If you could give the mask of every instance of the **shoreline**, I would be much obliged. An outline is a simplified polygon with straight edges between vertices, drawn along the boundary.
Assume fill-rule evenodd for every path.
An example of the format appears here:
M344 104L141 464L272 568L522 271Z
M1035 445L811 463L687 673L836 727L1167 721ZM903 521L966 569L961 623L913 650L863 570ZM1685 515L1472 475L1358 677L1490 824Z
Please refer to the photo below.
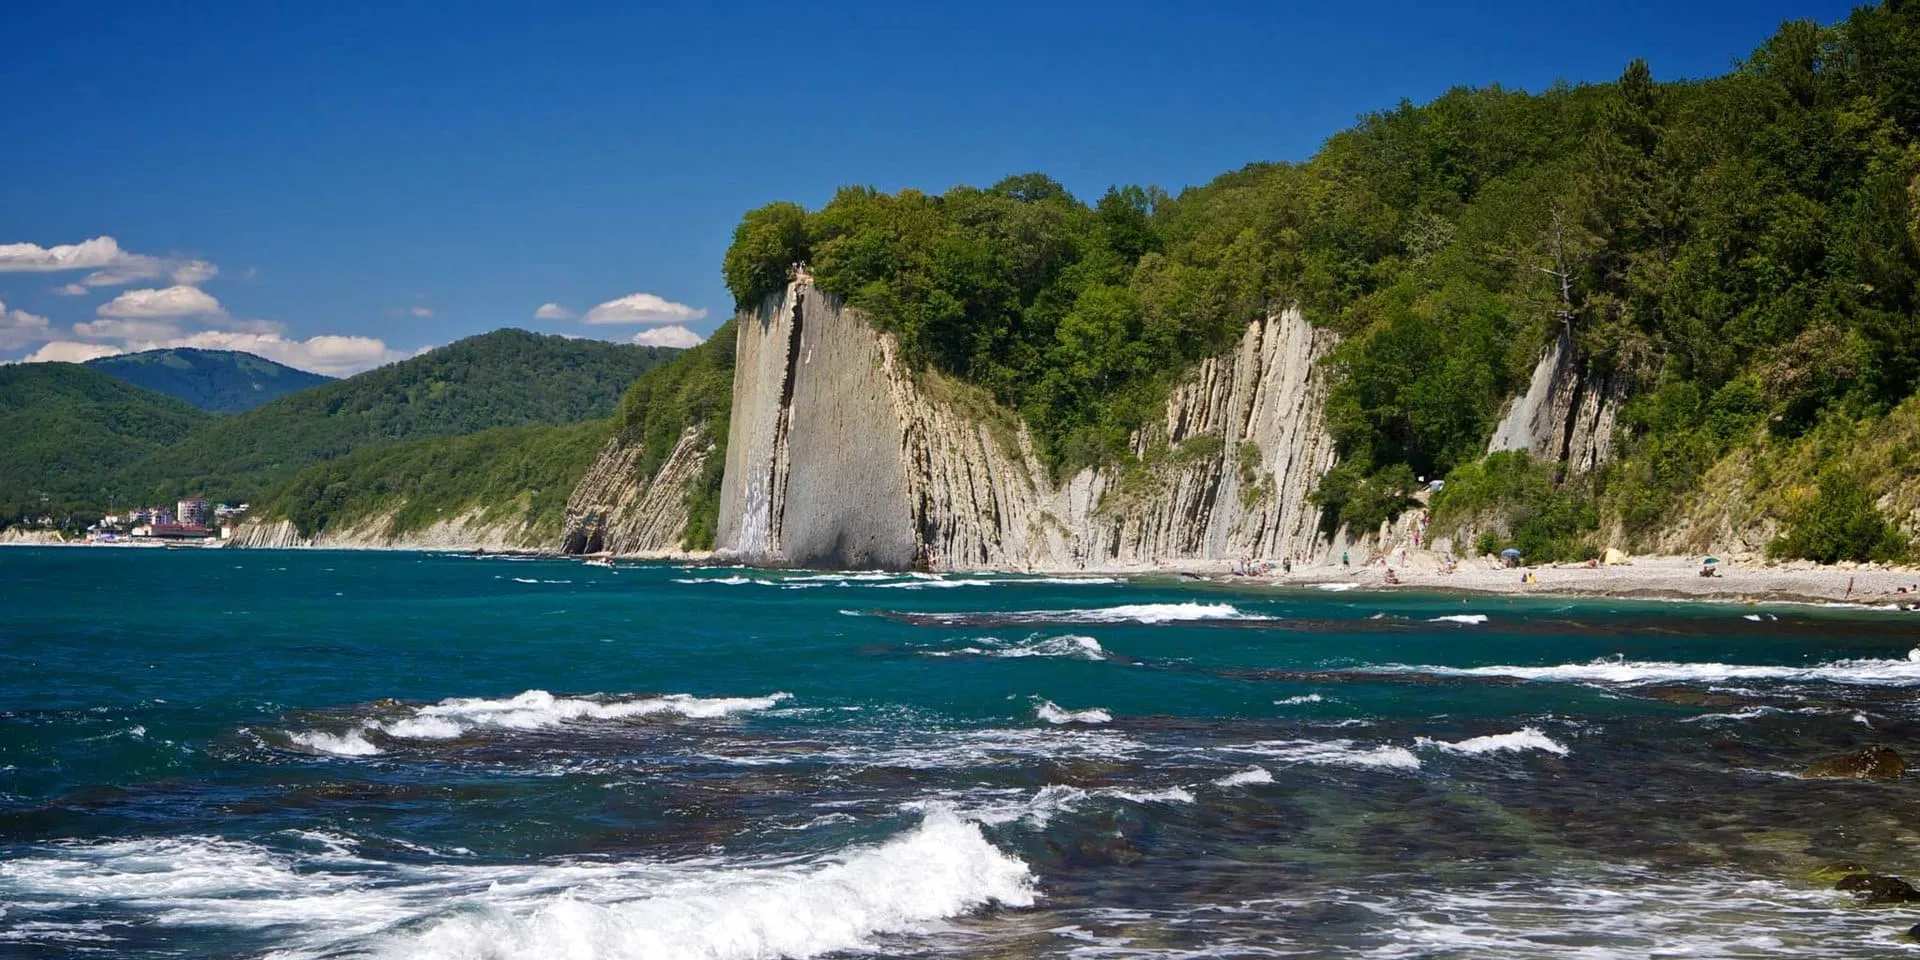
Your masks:
M1824 566L1805 561L1766 563L1742 559L1718 564L1716 577L1699 577L1700 557L1644 556L1616 565L1554 564L1509 568L1487 557L1459 562L1452 572L1445 571L1440 554L1412 550L1392 559L1376 558L1366 564L1301 566L1285 574L1276 569L1257 574L1236 573L1231 561L1183 560L1065 569L954 570L943 573L1064 576L1177 577L1234 586L1315 588L1332 592L1428 592L1490 596L1663 600L1753 604L1796 603L1920 611L1920 568L1854 564ZM470 546L412 544L384 546L338 544L318 547L232 547L247 550L338 550L346 552L444 553L582 562L595 559L634 562L673 562L753 568L710 554L572 555L540 550L501 550ZM160 544L100 544L24 539L0 539L0 547L55 547L154 548ZM1390 568L1398 582L1386 582Z

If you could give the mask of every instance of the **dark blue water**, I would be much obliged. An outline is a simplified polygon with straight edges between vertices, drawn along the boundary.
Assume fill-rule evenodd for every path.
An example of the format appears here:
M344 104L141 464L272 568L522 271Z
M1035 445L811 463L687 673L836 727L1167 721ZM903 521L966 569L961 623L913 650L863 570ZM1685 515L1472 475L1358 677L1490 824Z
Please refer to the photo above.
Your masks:
M1920 790L1912 783L1805 779L1808 763L1877 743L1915 754L1920 631L1908 616L1758 607L1365 594L1176 582L817 574L394 554L9 548L0 564L0 956L753 958L840 955L1117 958L1221 956L1406 957L1882 956L1903 950L1920 910L1857 906L1813 873L1838 860L1887 874L1920 873Z

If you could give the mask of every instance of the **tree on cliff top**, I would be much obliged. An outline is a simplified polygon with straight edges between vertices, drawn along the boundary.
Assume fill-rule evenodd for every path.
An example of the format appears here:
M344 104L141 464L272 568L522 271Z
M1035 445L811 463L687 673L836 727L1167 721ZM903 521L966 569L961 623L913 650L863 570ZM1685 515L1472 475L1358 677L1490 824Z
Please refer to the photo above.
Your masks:
M1611 371L1642 395L1684 383L1704 405L1736 382L1765 384L1756 418L1789 439L1825 417L1875 417L1912 392L1920 378L1920 2L1864 6L1835 27L1789 22L1734 71L1715 79L1662 84L1637 60L1612 84L1556 86L1536 95L1499 88L1454 89L1426 105L1399 104L1331 137L1310 161L1252 165L1171 197L1150 188L1116 188L1092 208L1037 174L935 195L848 188L815 213L780 204L747 215L726 272L740 301L752 304L801 252L810 255L816 279L898 335L909 357L984 386L1030 422L1057 469L1126 455L1125 434L1149 421L1166 387L1187 364L1228 347L1248 322L1290 305L1345 337L1330 361L1329 419L1349 476L1322 493L1337 513L1340 490L1402 466L1429 477L1477 457L1504 401L1563 324L1590 365ZM1636 428L1618 444L1625 460L1597 485L1642 530L1661 523L1681 495L1728 441L1696 420L1626 417Z

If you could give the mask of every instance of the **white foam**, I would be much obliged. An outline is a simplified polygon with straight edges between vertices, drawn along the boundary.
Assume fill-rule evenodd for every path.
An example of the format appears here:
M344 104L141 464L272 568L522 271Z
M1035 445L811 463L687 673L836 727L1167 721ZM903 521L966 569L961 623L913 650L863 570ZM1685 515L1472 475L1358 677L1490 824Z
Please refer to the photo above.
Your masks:
M274 955L288 960L348 955L443 960L515 960L552 957L800 958L873 949L878 934L916 931L991 904L1025 908L1035 901L1034 879L1026 864L988 843L979 827L944 809L930 809L919 825L877 846L856 847L809 861L556 862L516 865L358 863L352 870L247 843L210 838L153 839L50 847L0 863L0 887L10 899L42 904L49 900L119 905L148 914L156 926L272 929L281 943Z
M303 731L292 733L289 738L294 743L320 753L341 756L368 756L382 753L379 747L366 740L364 728L353 728L339 735L322 731Z
M951 588L973 586L993 586L997 581L978 579L917 579L913 580L879 583L871 585L877 588L921 589L926 588Z
M1274 705L1297 705L1312 704L1324 702L1322 695L1316 694L1308 694L1289 697L1274 701Z
M1536 728L1529 726L1510 733L1475 737L1456 742L1451 742L1419 738L1420 744L1459 754L1480 755L1503 752L1515 753L1529 751L1542 751L1564 756L1570 752L1568 748L1547 736Z
M1114 788L1095 792L1096 794L1115 797L1137 803L1190 804L1195 801L1194 795L1185 788L1176 786L1156 791L1136 791Z
M1036 717L1049 723L1060 725L1071 723L1102 724L1111 722L1112 716L1107 710L1100 708L1092 708L1080 710L1066 710L1048 700L1043 700L1034 707Z
M1258 784L1265 784L1274 782L1274 778L1271 772L1262 767L1256 766L1251 766L1246 769L1217 779L1212 782L1216 785L1223 787L1231 787Z
M1098 661L1106 659L1106 652L1097 639L1090 636L1072 634L1053 636L1034 634L1021 641L1010 642L990 637L980 639L983 646L970 646L954 650L928 651L926 655L943 657L961 654L1007 658L1050 657Z
M704 577L682 578L674 578L672 582L686 584L742 585L752 583L767 585L768 582L756 580L748 577L736 575L720 578Z
M1489 620L1488 616L1484 614L1460 614L1456 615L1444 615L1432 618L1428 622L1449 622L1470 625L1484 624Z
M1063 621L1097 623L1136 622L1150 624L1185 621L1242 619L1246 616L1232 605L1223 603L1206 604L1193 602L1168 603L1129 604L1103 608L1057 611L1037 611L1012 616L1054 617Z
M1418 757L1406 748L1392 745L1363 746L1350 740L1338 739L1329 741L1265 741L1244 745L1221 748L1224 752L1248 754L1269 758L1283 762L1395 770L1418 770L1421 765Z
M1344 592L1358 588L1362 585L1357 582L1336 582L1334 583L1320 583L1315 585L1317 589L1332 592Z
M715 719L739 713L766 710L792 697L783 692L761 697L731 697L703 698L682 694L626 699L597 699L558 697L543 690L529 690L509 699L453 698L415 709L411 716L389 721L367 720L343 732L301 731L288 734L293 743L318 752L340 756L371 756L382 752L380 747L366 738L370 732L401 740L450 740L483 730L534 731L577 722L612 721L651 716L675 716L688 719Z
M742 712L766 710L791 697L787 692L760 697L700 698L685 694L612 701L558 697L544 690L529 690L510 699L452 698L417 710L413 717L378 725L387 735L405 739L448 739L477 729L538 730L580 720L606 721L648 716L672 715L693 719L711 719Z
M514 960L557 957L696 957L714 960L817 957L823 954L872 950L874 935L925 930L928 924L996 903L1015 908L1034 904L1034 880L1026 864L994 848L975 826L942 809L928 812L919 827L880 846L845 853L822 866L737 870L685 880L637 899L593 903L570 891L538 898L537 902L455 914L422 930L385 939L376 955L413 960Z
M1454 677L1498 677L1551 682L1591 682L1627 685L1682 682L1713 683L1736 681L1822 682L1853 685L1906 686L1920 685L1920 661L1909 660L1853 659L1801 667L1599 659L1588 662L1541 666L1496 665L1479 667L1415 666L1395 665L1361 668L1359 672L1431 674Z

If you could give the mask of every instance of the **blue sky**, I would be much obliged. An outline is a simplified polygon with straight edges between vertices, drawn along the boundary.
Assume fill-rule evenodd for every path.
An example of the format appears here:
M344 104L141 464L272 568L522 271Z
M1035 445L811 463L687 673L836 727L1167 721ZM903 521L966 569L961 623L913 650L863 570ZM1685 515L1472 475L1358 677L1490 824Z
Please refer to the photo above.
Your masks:
M423 4L6 4L0 11L0 76L10 90L0 175L0 361L174 343L238 347L338 375L502 325L622 340L676 326L704 335L731 313L719 260L741 212L779 198L817 206L845 183L938 190L1037 169L1089 198L1113 183L1156 183L1176 191L1252 161L1301 159L1359 114L1463 84L1541 88L1557 80L1609 80L1638 55L1663 79L1720 74L1788 18L1841 19L1852 4L1822 0L1593 3L1572 11L1540 2L1150 4L1115 1L1051 6L988 2L939 8L910 4Z

